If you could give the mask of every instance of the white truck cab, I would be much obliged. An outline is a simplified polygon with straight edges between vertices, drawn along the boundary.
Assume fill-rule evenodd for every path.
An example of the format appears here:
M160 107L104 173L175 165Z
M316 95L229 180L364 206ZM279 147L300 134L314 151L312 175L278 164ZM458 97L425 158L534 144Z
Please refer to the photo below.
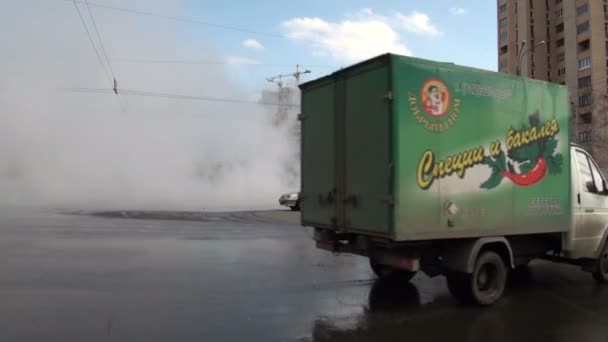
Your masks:
M573 259L594 259L601 258L604 263L608 258L608 251L605 245L608 229L608 190L606 181L599 168L589 153L579 146L572 144L571 149L571 174L572 218L571 231L566 233L564 237L564 253L566 257ZM604 269L607 269L605 264Z

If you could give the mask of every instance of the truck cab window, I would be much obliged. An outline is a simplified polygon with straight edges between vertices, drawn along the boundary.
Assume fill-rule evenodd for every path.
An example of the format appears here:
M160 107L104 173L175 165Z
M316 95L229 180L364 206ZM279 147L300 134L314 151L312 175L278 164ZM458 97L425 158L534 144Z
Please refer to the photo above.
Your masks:
M590 166L587 155L577 150L577 158L576 158L580 175L581 185L584 190L588 192L592 192L589 187L589 183L594 184L594 178Z
M590 159L589 158L589 162L591 169L594 183L599 192L605 192L605 184L604 179L601 173L596 166L594 162Z

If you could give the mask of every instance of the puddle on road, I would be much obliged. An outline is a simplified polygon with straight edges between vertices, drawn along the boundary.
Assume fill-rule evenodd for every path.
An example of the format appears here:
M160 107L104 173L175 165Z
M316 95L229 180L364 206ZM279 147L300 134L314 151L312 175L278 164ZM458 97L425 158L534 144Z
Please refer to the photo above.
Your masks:
M570 282L562 282L563 273L573 271L567 268L544 265L530 276L512 283L505 298L492 307L482 308L460 304L449 295L441 277L430 279L423 276L409 283L394 279L390 280L382 279L376 281L370 289L367 304L362 312L349 315L326 315L317 317L312 323L312 335L303 337L301 341L323 342L328 341L394 341L398 340L427 341L535 341L604 341L608 333L607 319L608 315L608 289L600 290L586 274L574 274Z

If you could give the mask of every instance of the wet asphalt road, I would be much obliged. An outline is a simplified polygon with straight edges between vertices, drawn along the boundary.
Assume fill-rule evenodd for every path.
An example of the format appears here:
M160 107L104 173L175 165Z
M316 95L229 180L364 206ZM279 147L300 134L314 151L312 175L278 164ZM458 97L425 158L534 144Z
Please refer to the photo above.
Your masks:
M0 341L398 341L608 341L608 287L597 286L588 275L571 266L542 263L533 264L530 271L512 279L506 298L493 308L482 309L460 305L448 294L443 277L429 278L419 273L410 284L391 279L375 280L364 258L345 255L336 256L313 248L310 230L299 226L297 214L285 211L207 214L195 213L115 213L99 216L64 214L48 211L3 210L0 222Z

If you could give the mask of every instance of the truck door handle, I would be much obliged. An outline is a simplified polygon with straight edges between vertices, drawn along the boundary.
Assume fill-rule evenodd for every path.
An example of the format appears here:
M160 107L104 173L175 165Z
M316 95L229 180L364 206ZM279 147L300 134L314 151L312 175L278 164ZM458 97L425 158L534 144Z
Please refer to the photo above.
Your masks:
M321 194L318 195L319 203L323 205L324 204L329 204L333 203L334 199L334 192L333 190L329 192L328 191L327 195Z
M585 209L585 212L588 213L593 213L594 211L594 209Z
M356 195L352 194L346 196L343 201L345 204L352 203L352 206L355 207L357 206L357 199Z

